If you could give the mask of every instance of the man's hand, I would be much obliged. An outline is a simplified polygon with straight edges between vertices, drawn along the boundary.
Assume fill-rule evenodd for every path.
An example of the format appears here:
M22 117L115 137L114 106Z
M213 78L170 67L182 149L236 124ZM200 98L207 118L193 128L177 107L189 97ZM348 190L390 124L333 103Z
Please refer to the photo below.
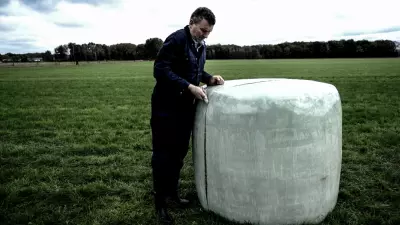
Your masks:
M203 88L190 84L188 88L193 95L198 99L202 100L206 98L207 98L205 91Z
M209 84L210 86L217 85L223 85L224 83L224 79L219 75L214 75L210 80L210 84Z

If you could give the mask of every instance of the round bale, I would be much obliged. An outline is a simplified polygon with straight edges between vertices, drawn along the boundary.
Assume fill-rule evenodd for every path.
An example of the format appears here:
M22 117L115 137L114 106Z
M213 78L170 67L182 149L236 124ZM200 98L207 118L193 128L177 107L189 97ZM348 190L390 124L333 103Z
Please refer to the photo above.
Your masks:
M196 188L202 207L230 220L240 222L247 222L259 224L287 224L318 223L324 220L327 215L336 206L340 178L342 154L342 112L340 96L334 85L315 81L295 79L244 79L227 81L224 85L208 87L207 91L209 103L199 102L194 123L193 140L193 154Z

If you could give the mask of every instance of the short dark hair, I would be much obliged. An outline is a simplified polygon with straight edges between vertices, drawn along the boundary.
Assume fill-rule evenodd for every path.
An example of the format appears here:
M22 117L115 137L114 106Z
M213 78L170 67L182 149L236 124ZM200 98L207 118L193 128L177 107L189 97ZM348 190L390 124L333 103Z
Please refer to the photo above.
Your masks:
M204 19L211 25L215 25L216 21L214 13L208 8L206 7L198 7L192 14L190 20L190 24L194 24L199 22L203 20Z

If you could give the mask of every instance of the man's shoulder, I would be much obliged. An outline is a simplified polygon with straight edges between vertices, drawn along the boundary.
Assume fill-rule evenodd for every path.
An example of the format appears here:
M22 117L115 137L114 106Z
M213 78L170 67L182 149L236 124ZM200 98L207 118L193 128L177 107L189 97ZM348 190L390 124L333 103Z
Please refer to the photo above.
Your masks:
M187 34L185 30L185 28L180 28L182 29L179 29L171 33L166 39L167 40L173 40L178 43L182 43L186 42L187 38Z

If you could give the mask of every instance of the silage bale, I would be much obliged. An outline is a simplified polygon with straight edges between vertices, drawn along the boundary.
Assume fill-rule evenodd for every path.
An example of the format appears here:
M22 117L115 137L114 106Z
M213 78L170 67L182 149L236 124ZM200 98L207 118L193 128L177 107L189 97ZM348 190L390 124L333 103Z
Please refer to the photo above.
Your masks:
M260 224L285 224L320 223L336 205L340 178L342 154L342 111L339 93L333 85L314 81L290 79L244 79L238 80L226 81L224 85L209 87L207 89L209 103L200 102L197 107L193 136L193 154L196 188L202 207L230 220Z

